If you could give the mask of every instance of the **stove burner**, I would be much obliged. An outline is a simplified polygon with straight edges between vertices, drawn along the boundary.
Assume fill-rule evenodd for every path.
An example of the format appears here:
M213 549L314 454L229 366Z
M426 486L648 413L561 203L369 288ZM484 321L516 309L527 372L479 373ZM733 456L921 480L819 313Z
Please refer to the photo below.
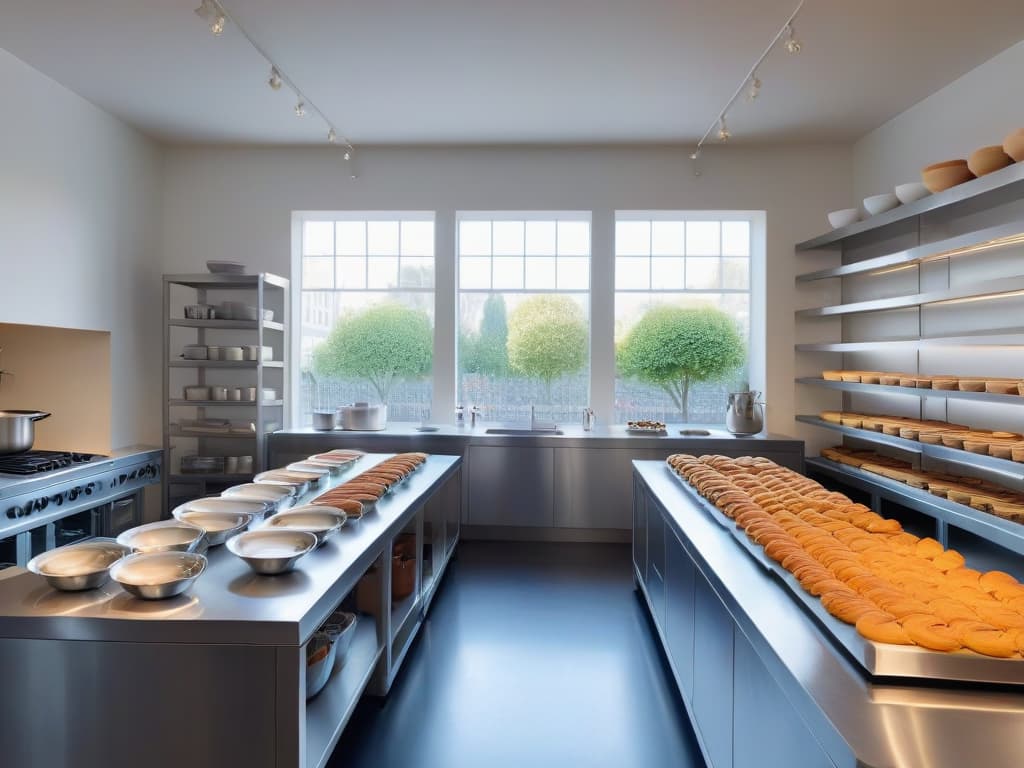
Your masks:
M0 456L0 473L6 474L29 475L48 472L69 467L76 464L87 463L98 455L93 454L53 451L31 451L14 455Z

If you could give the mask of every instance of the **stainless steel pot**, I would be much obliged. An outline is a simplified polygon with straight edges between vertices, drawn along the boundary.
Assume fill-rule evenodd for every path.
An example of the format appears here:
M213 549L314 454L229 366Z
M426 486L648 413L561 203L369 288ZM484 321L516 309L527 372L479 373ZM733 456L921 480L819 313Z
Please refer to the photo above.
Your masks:
M34 442L34 422L50 417L50 413L22 410L5 410L0 412L0 455L18 453L30 450Z
M763 403L759 401L761 393L757 391L730 393L728 397L728 403L726 417L726 425L729 432L739 435L750 435L759 433L763 428Z

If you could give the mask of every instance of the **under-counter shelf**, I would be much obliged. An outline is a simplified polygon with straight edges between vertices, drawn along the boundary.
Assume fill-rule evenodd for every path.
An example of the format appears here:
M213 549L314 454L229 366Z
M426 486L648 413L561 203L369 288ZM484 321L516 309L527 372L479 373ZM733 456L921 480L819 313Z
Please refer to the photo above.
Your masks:
M821 458L808 457L806 461L807 469L825 473L868 493L880 495L889 500L981 537L1018 554L1024 555L1024 525L953 502L925 491L883 476Z
M800 317L829 317L919 307L924 305L968 299L978 299L1024 292L1024 275L980 282L957 287L902 296L797 310L795 314Z
M826 421L817 416L797 415L796 421L835 431L868 442L885 445L936 459L987 469L1018 480L1024 480L1024 463L1016 462L938 445L933 445L873 431L844 426Z
M915 388L853 382L833 381L812 377L796 378L795 383L847 392L878 394L893 394L917 397L929 397L968 400L1013 405L1024 405L1024 396L1008 394L996 394L984 392L970 392L955 390L942 390L926 388Z
M200 328L214 330L218 329L231 330L259 330L261 326L265 330L284 331L284 323L273 321L263 321L261 325L260 321L216 319L189 319L175 318L168 321L168 325L175 327Z
M1024 163L1016 163L981 177L955 186L947 190L927 196L915 202L898 206L891 210L799 243L795 247L797 251L804 251L840 247L844 240L878 230L889 225L927 213L936 212L974 198L997 191L1008 195L1024 195Z

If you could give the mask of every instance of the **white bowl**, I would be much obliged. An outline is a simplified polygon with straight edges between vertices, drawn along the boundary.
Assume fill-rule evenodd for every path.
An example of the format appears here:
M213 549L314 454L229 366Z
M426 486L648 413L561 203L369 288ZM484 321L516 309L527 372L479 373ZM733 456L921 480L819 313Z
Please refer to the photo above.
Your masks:
M849 208L835 211L828 213L828 219L831 226L836 229L848 226L858 221L860 217L860 211L856 208Z
M892 209L898 206L900 202L899 198L892 192L885 193L868 197L863 200L863 204L866 211L871 215L876 215Z
M902 204L908 204L921 199L931 194L925 185L920 182L913 182L897 185L894 190L896 196Z
M291 570L298 559L314 549L319 543L316 535L307 531L274 529L262 529L242 533L228 540L227 547L230 552L246 562L256 573L267 575L281 574Z
M137 553L149 553L169 551L200 552L205 549L205 530L195 525L177 520L166 520L134 527L123 532L117 537L117 543L127 547Z
M252 514L217 511L201 511L187 510L181 511L175 510L175 518L202 528L206 531L207 542L210 547L221 545L229 538L248 528L254 519Z
M210 260L206 262L209 272L215 274L225 274L240 275L245 273L245 265L237 262L217 260Z
M314 534L318 541L318 546L324 544L329 537L335 533L345 524L347 515L339 509L322 505L304 505L278 514L270 518L264 525L262 529L276 529L306 531Z

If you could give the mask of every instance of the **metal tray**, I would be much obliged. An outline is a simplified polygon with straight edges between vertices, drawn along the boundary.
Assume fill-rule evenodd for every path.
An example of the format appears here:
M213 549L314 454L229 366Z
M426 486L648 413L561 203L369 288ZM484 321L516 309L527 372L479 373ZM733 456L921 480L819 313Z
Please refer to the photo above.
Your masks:
M902 646L875 642L861 636L853 626L840 621L827 612L818 598L804 591L794 576L772 559L731 520L702 496L683 478L666 465L666 469L675 476L689 499L730 532L744 550L784 585L790 593L832 638L833 642L843 650L871 677L953 681L1020 686L1024 686L1024 659L1002 659L985 656L966 650L949 653L936 652L916 646Z

